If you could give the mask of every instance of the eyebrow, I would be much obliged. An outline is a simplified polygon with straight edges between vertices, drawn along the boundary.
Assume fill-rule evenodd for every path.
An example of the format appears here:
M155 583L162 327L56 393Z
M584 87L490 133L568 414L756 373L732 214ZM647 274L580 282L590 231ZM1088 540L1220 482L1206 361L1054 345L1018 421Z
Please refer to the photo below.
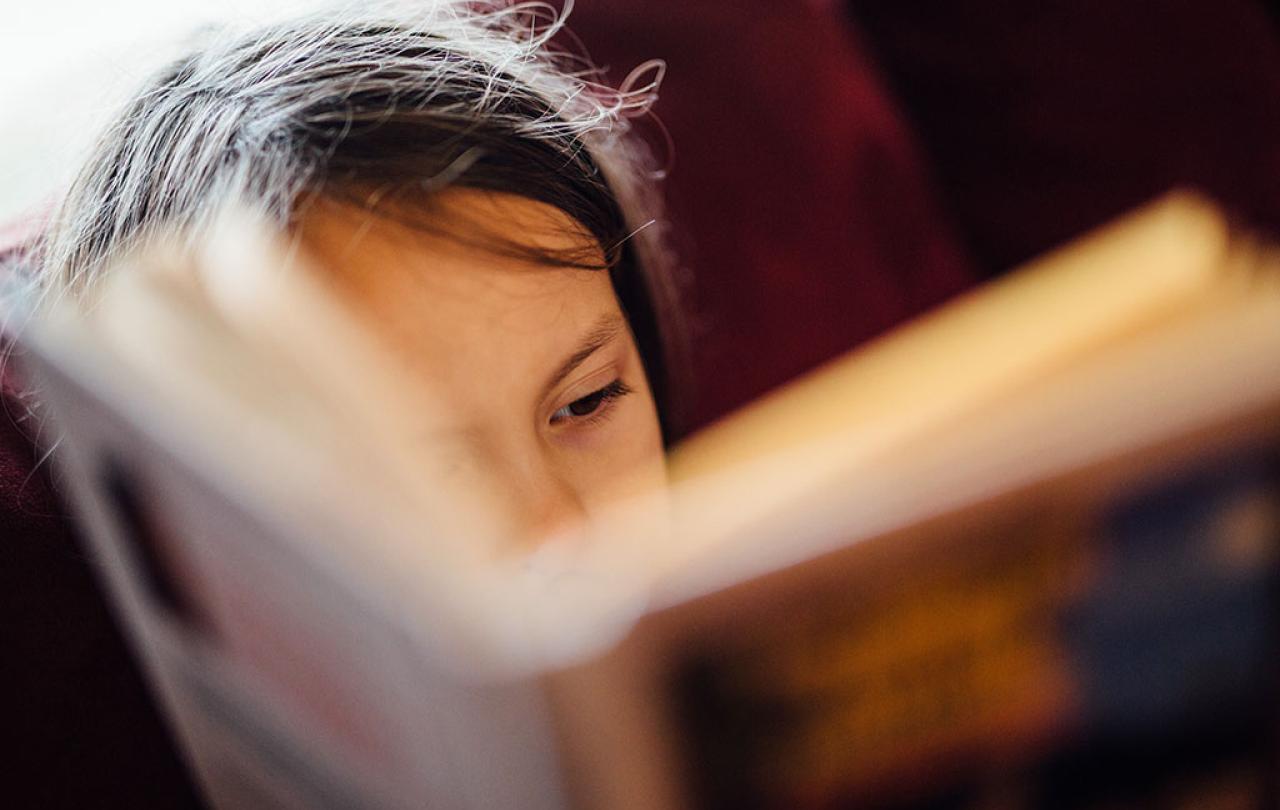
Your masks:
M620 315L609 314L604 316L584 335L575 351L569 356L564 361L549 378L543 389L544 397L589 357L616 337L624 329L625 321Z

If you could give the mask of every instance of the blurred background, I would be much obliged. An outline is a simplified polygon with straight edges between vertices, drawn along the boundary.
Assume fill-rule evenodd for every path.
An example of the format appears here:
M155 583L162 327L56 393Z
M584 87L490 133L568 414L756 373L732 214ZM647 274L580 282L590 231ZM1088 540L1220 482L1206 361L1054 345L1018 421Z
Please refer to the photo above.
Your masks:
M1257 229L1280 232L1280 42L1273 5L1259 0L972 0L948 5L912 0L578 0L569 27L615 82L647 58L666 59L669 71L656 112L674 144L667 185L673 241L688 270L686 294L696 346L683 428L693 430L797 374L1174 187L1199 187ZM5 658L14 662L12 728L25 740L24 759L15 765L40 792L39 806L179 805L194 801L51 493L31 469L35 456L28 437L6 425L0 436L0 522L6 543L1 590L11 602L4 611L30 620L3 623ZM139 77L173 53L179 35L206 21L263 19L311 5L297 0L119 0L113 3L25 0L5 8L0 30L0 225L21 219L53 198L89 139ZM640 127L665 151L660 130L641 121Z

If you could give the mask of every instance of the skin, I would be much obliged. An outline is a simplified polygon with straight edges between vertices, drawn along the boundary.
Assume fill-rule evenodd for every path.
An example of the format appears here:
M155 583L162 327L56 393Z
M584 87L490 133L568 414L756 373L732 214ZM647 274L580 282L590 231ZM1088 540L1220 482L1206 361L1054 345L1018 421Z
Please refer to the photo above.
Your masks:
M445 416L424 424L421 439L455 481L467 486L490 486L510 508L524 537L543 537L599 515L613 502L662 486L665 480L664 456L654 400L632 335L606 271L549 266L502 254L483 242L493 236L547 249L589 251L602 263L601 247L574 221L555 207L510 195L456 188L435 197L428 212L443 232L435 233L332 202L319 201L302 214L297 231L302 244L390 349L407 361L415 379L443 403ZM478 232L480 244L465 243Z

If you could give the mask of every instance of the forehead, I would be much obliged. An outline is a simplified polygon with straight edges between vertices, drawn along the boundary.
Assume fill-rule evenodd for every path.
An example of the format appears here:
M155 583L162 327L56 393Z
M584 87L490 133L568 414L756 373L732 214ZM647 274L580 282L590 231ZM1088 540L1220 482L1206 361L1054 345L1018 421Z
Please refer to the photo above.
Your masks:
M434 197L429 209L410 213L413 217L384 216L321 200L302 214L296 230L302 244L323 269L329 282L396 350L428 377L439 378L453 390L478 373L534 375L558 364L601 319L621 312L606 271L550 266L531 260L528 249L556 254L572 254L598 264L605 262L600 248L585 230L557 208L516 196L457 188Z

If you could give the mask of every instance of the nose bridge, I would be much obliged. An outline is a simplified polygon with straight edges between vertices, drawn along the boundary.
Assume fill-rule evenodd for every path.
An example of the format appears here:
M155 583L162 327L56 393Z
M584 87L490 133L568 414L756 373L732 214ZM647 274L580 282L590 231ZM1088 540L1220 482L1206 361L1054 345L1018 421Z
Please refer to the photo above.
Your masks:
M507 455L502 478L520 531L532 538L543 536L562 526L580 521L585 515L585 507L580 495L569 479L537 444L533 443Z

